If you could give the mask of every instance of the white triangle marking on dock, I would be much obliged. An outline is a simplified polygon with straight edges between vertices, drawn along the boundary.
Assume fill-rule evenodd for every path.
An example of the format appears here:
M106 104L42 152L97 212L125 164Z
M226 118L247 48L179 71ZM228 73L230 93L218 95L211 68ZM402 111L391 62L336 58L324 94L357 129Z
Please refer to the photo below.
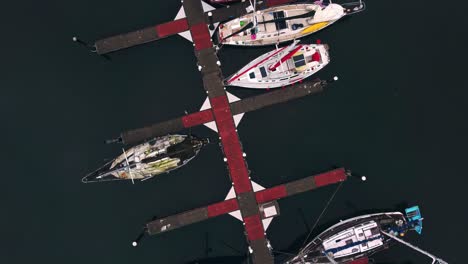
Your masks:
M262 220L265 232L267 230L273 219L273 217L268 218ZM253 181L251 181L254 192L257 192L265 189L264 187L258 184ZM231 188L227 195L225 199L226 200L230 199L235 198L235 194L234 189L232 186ZM240 221L242 221L240 210L235 211L230 213L229 214L234 217Z
M241 99L232 94L228 92L225 93L227 94L229 103L235 102L240 100ZM201 111L212 108L211 107L211 105L208 97L207 97L204 102L200 110ZM204 125L212 130L216 132L218 132L217 127L214 121L210 121L212 122L205 123ZM244 113L242 113L240 114L234 115L234 122L236 127L237 127L244 115Z
M180 19L186 17L184 9L182 5L174 19L175 20ZM190 32L191 31L185 31L181 33L177 33L181 36L191 42L193 42ZM216 9L214 7L208 4L203 1L200 2L202 2L203 10L206 12ZM213 36L214 32L214 31L210 30L210 35ZM215 30L219 23L214 23L215 28Z

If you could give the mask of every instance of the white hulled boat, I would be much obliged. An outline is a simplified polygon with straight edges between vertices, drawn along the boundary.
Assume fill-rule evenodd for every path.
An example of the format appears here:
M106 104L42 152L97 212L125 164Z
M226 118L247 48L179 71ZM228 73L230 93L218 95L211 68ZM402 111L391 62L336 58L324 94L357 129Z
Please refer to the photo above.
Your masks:
M365 9L364 3L360 2L343 4L341 5L333 3L326 4L321 1L317 1L313 3L295 4L282 5L253 12L225 23L220 24L218 34L219 43L228 45L251 46L256 46L271 45L300 38L309 35L322 29L332 24L347 15L359 12Z
M432 259L432 264L448 264L445 261L401 239L410 231L414 230L420 235L422 231L422 221L423 219L418 206L414 206L405 209L405 214L398 212L392 212L369 214L348 219L340 222L332 226L321 233L311 241L295 256L291 259L285 262L285 264L309 264L354 263L367 263L368 258L379 251L389 248L395 241L399 242L416 250Z
M248 88L261 89L276 88L281 87L302 81L318 71L328 64L330 60L328 52L328 46L321 44L301 44L297 45L299 41L294 41L291 45L273 50L258 57L238 71L226 79L226 85L243 87Z

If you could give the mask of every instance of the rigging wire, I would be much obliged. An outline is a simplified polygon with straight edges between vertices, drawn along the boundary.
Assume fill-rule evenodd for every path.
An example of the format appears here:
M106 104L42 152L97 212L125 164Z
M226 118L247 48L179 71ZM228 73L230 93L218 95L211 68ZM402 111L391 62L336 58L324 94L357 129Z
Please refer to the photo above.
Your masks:
M302 246L303 247L318 224L321 219L328 208L330 204L334 198L344 182L345 181L342 181L335 190L331 197L323 209L319 216L316 220L314 224L310 230L303 243Z
M282 254L282 255L293 256L293 257L296 256L295 254L287 252L280 251L276 250L272 250L273 253Z

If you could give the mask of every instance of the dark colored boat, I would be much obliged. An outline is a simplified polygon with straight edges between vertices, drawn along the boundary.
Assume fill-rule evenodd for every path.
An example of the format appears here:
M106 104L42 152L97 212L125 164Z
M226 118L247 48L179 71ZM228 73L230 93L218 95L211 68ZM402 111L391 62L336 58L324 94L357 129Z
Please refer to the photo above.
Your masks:
M115 159L110 161L100 168L84 177L82 180L84 183L108 181L119 180L145 180L160 174L169 172L183 166L195 157L203 146L209 143L209 139L201 139L196 137L184 135L169 135L161 137L155 138L146 142L133 147L125 151Z

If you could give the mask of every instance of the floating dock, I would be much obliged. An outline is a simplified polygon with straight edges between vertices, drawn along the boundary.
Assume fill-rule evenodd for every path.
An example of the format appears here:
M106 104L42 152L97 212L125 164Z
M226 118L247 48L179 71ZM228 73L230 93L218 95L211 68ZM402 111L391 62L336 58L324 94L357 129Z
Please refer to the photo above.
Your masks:
M94 47L96 51L99 55L103 55L120 50L151 42L159 40L189 30L196 35L200 37L204 26L208 24L212 24L225 21L247 14L251 7L249 1L240 2L226 7L213 10L205 13L202 8L201 13L196 10L195 4L193 10L198 12L196 15L191 15L192 9L192 0L183 1L184 9L188 17L160 24L131 32L126 33L102 39L95 42ZM265 0L258 3L256 8L262 9L291 2L295 0ZM202 41L207 41L206 38L202 38ZM189 26L195 26L195 28Z
M230 213L239 210L239 201L236 199L230 199L207 206L191 210L185 212L151 221L146 225L148 234L155 235L182 227L211 218ZM346 180L347 176L347 172L342 168L333 170L318 175L312 176L259 191L255 193L255 198L258 204L263 204L290 196L319 188L324 186L341 182Z
M243 221L246 233L247 240L252 252L253 261L257 263L271 264L275 263L273 257L270 253L261 219L260 211L253 189L246 163L244 159L242 148L224 86L224 78L218 62L219 60L212 42L208 27L205 20L202 5L199 0L184 0L183 5L195 48L195 53L202 76L205 91L206 91L210 102L214 120L217 127L222 149L225 156L230 178L234 188L237 202Z
M286 102L306 96L316 94L322 92L329 82L317 79L313 81L298 84L258 95L230 103L231 113L234 115L245 113L260 109L273 105ZM122 133L119 140L125 144L135 144L148 139L169 134L178 131L210 122L214 120L212 109L208 109L194 113L188 114L184 116L157 123L141 128L126 131Z
M272 92L249 98L230 104L224 86L224 79L214 45L207 25L241 16L251 11L250 1L246 1L224 8L218 9L205 13L200 0L183 0L183 7L187 18L180 19L128 33L96 41L94 46L97 53L101 55L161 39L182 32L189 30L194 43L194 50L202 77L204 89L208 96L211 105L209 109L153 125L145 128L129 131L122 134L121 141L130 144L160 135L166 134L212 121L216 123L222 149L236 197L232 199L176 215L153 221L147 225L147 233L154 234L167 231L223 214L238 210L241 214L246 236L253 262L257 264L273 264L274 260L269 247L262 221L263 217L259 205L302 192L345 180L347 176L343 168L320 175L310 177L290 183L278 186L255 193L250 178L241 143L234 122L233 115L259 109L277 103L283 102L322 91L326 82L320 80L290 88ZM258 9L285 3L292 0L265 0L257 5Z

